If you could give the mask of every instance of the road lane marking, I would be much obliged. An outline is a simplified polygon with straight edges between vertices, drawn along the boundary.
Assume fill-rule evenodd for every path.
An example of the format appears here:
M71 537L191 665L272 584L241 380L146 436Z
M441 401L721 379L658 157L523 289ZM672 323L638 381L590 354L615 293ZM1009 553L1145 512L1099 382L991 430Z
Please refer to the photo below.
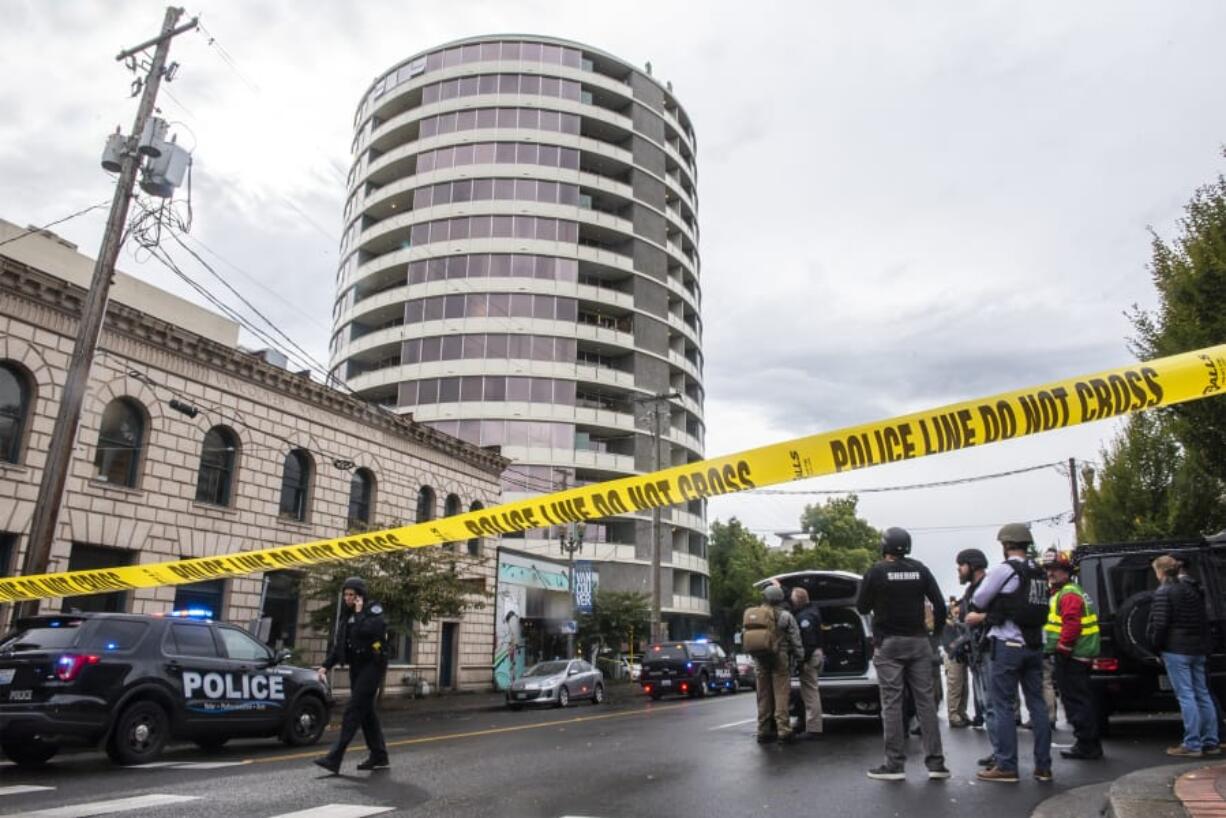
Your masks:
M383 807L367 805L339 804L328 804L323 806L305 810L271 816L271 818L361 818L386 812L392 811L395 807Z
M12 795L16 795L28 793L54 790L56 787L32 785L13 785L11 786L0 787L0 796Z
M21 813L5 818L84 818L91 816L143 809L197 800L199 797L164 794L152 794L104 801L98 801Z
M725 724L709 728L711 731L729 728L748 724L757 722L757 718L755 717Z
M689 701L662 705L656 704L646 708L591 716L587 716L480 730L403 739L386 742L388 748L500 734L619 718L650 715L655 712L677 710L721 703L724 699L707 699L703 701ZM247 759L250 763L267 763L315 758L322 754L323 750L313 750L305 752Z

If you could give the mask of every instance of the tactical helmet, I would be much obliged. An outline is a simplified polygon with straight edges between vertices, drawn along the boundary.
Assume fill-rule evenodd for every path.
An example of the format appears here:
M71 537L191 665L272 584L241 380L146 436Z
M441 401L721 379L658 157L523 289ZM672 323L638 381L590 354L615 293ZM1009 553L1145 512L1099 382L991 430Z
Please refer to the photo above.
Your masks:
M770 604L781 604L784 599L784 591L780 586L773 584L768 584L763 590L763 597L766 602Z
M1011 544L1027 546L1033 544L1033 538L1028 526L1023 523L1007 523L998 531L997 540L1003 544Z
M971 548L960 551L956 558L956 564L969 566L973 570L986 570L988 566L988 561L986 555L979 549Z
M890 527L883 532L880 544L882 554L891 554L903 557L911 552L911 536L905 529L898 527Z

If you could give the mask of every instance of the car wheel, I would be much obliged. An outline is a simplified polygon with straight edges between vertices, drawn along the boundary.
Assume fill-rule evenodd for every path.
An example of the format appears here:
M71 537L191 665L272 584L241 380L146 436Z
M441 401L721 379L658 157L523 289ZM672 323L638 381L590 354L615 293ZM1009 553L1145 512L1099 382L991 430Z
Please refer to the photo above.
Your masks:
M508 703L507 708L512 711L518 711L522 710L522 705L516 704Z
M695 698L702 698L708 695L709 687L709 683L707 675L704 670L701 674L695 687L691 688L691 696Z
M194 743L201 749L207 752L217 752L228 742L229 738L227 735L222 737L199 737L194 739Z
M323 734L328 722L326 707L320 699L313 695L303 695L292 705L280 739L289 746L305 746L315 744Z
M593 690L592 703L598 705L604 703L604 690L603 685L598 683Z
M142 700L129 705L119 716L107 746L107 754L116 763L127 765L137 765L152 762L159 757L168 737L169 719L165 710L154 701Z
M728 695L734 695L739 692L740 685L738 681L734 680L727 688Z
M567 687L564 686L560 688L557 701L560 708L565 708L569 706L570 700L570 695Z
M5 741L0 747L5 755L19 767L24 768L34 768L42 766L59 751L59 745L39 739L31 739L22 741Z

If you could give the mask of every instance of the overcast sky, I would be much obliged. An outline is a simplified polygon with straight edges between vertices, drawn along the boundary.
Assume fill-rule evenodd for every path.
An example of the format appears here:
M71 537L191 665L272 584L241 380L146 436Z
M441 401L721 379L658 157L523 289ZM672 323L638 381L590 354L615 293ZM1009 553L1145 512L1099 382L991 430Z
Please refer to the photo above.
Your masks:
M709 456L1126 363L1129 305L1153 305L1147 227L1169 237L1189 195L1223 169L1226 3L1202 2L637 3L467 2L209 2L193 5L208 33L180 36L171 53L182 69L160 98L162 110L194 155L193 230L235 285L318 359L325 360L352 121L357 102L375 76L412 53L458 37L501 32L544 33L590 43L671 80L697 131ZM0 94L0 218L41 225L110 197L113 182L97 165L105 135L132 120L131 75L113 55L157 33L165 6L156 2L0 2L0 44L7 67ZM1068 480L1052 469L1023 476L940 489L862 495L861 511L873 525L912 527L917 550L952 592L952 554L969 545L991 545L1000 522L1051 517L1071 510ZM1114 428L1099 424L1021 441L786 486L821 490L892 486L984 474L1075 457L1094 460ZM736 516L763 535L795 527L807 498L752 494L714 500L710 518ZM94 256L106 215L101 209L55 229ZM183 295L186 286L127 247L120 267ZM1071 543L1071 525L1037 524L1040 542ZM178 252L184 266L208 283L207 275Z

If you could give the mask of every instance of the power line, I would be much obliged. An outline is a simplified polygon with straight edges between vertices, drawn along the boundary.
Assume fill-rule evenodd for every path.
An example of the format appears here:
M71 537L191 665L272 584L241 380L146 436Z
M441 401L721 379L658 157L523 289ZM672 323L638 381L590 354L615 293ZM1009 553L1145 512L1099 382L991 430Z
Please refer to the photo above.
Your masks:
M1062 466L1060 462L1050 462L1006 471L947 480L891 486L871 487L852 489L795 490L779 489L755 489L744 492L747 494L796 496L817 495L835 495L879 493L945 487L1002 478Z
M991 529L1000 527L1000 521L980 524L956 524L940 526L915 527L907 525L907 530L911 532L934 532ZM1059 525L1069 523L1072 512L1070 510L1054 514L1022 521L1020 522L1030 525ZM783 531L799 531L795 526L779 526L770 528L746 526L741 526L749 531L756 532L777 533Z
M8 244L35 233L40 233L52 227L78 217L94 210L109 206L111 202L108 200L88 207L64 217L51 222L41 227L32 227L18 234L0 242L0 246Z

